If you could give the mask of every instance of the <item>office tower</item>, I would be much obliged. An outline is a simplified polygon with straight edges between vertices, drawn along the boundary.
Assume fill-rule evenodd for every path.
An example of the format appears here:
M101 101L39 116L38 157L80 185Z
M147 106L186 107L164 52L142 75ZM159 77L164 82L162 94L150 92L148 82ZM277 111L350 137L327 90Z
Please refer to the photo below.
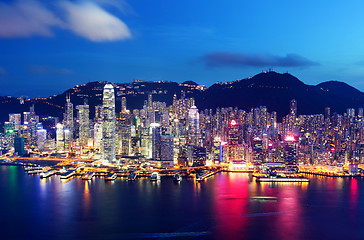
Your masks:
M37 142L38 150L41 151L45 150L45 144L47 136L47 131L44 129L38 129L37 132Z
M64 148L66 152L70 151L71 149L72 136L72 132L68 129L64 129Z
M35 113L34 106L33 104L30 108L29 120L30 134L30 143L31 147L36 147L37 145L37 136L36 132L37 128L36 129L37 124L39 121L39 116L36 116Z
M103 92L103 120L102 125L103 137L102 144L103 142L102 153L103 153L102 158L105 163L111 163L115 161L115 143L116 125L115 106L115 102L114 87L110 84L105 84Z
M131 126L127 125L122 125L121 127L120 125L120 130L119 132L121 144L121 154L125 156L129 156L131 153Z
M30 112L23 112L23 122L24 124L28 124L30 121Z
M188 123L189 125L188 130L189 140L189 144L193 145L197 145L198 144L199 132L199 114L198 110L196 106L192 106L189 110L188 119Z
M161 128L159 127L156 127L152 128L152 157L154 161L160 160L161 150Z
M161 166L164 167L173 167L174 165L174 140L173 136L169 135L162 135L161 138L161 150L160 148L161 154L160 153Z
M97 106L95 106L95 113L94 122L101 123L102 123L103 117L103 107L99 105Z
M102 128L102 124L100 123L95 123L94 128L94 149L100 151L102 150L102 135L103 133Z
M27 154L25 150L24 149L24 138L22 137L16 137L14 140L14 145L15 153L19 154L18 155L18 156L22 156Z
M79 105L76 107L78 111L79 130L79 140L80 144L84 146L87 145L89 136L90 129L89 126L89 106L85 100L84 104L83 105Z
M14 139L16 135L15 127L15 123L13 122L4 122L4 126L5 140L7 147L7 149L13 148L14 146Z
M18 131L20 130L21 122L21 114L9 114L9 122L14 122L15 126L15 129L13 130Z
M252 141L252 145L253 161L254 164L260 164L262 163L264 159L263 149L263 144L262 139L258 138L254 138Z
M123 96L121 102L121 112L126 112L127 108L126 107L126 98L127 97Z
M229 137L228 146L229 149L228 156L230 162L233 161L238 160L237 158L237 154L238 136L238 129L239 127L237 122L235 121L237 120L231 120L229 125L229 129L228 136Z
M64 143L64 129L62 124L60 123L58 123L56 127L57 128L56 133L56 145L57 151L64 151L65 144Z
M286 137L284 140L284 161L286 165L296 165L297 161L296 154L296 150L297 144L295 138L292 136L286 136Z
M67 95L66 100L66 109L64 123L64 129L68 129L70 133L71 139L73 138L74 123L73 120L73 104L71 102L70 95Z

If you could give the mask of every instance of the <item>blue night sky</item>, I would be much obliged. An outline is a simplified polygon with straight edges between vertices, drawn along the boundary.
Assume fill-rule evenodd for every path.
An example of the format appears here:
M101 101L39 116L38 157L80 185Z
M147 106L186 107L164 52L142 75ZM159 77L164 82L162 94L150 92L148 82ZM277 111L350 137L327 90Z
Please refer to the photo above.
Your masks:
M0 6L0 95L43 97L60 93L75 85L100 80L115 82L129 82L134 79L151 80L163 80L181 82L189 80L208 86L218 81L222 82L245 78L271 68L278 72L289 72L308 84L317 84L324 81L333 80L343 81L363 91L364 87L364 1L352 1L348 4L341 1L299 1L277 0L255 1L235 0L225 1L128 0L124 1L102 0L77 1L67 0L53 0L43 1L29 0L7 1L2 0Z

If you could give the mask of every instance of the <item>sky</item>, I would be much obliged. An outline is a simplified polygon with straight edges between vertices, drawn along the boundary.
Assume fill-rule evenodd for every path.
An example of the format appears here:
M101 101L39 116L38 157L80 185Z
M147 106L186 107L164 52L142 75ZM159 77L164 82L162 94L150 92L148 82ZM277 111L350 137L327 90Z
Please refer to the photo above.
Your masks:
M264 0L251 1L239 0L220 1L170 0L3 0L0 3L0 96L9 96L47 97L54 94L58 94L76 85L93 81L130 82L136 79L155 81L162 80L181 82L192 81L208 86L218 82L223 82L246 78L269 69L279 72L289 72L307 84L314 85L325 81L334 80L343 81L364 92L364 13L364 1L351 0L349 5L343 1L329 0L318 1Z

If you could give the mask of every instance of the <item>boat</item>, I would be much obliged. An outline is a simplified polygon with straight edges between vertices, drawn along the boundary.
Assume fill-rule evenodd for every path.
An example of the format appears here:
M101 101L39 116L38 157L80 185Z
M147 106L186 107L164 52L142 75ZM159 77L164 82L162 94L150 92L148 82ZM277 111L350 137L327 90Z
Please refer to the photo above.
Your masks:
M95 174L94 172L88 172L82 176L82 180L91 180Z
M105 181L112 181L116 180L117 176L117 174L115 173L108 173L105 177Z
M128 181L134 181L136 178L137 177L137 173L132 172L132 173L129 174L127 178Z
M158 172L153 172L150 177L151 182L152 181L156 181L160 180L160 176Z
M75 171L73 170L69 170L65 172L60 175L60 178L63 179L67 179L71 177L75 174Z
M173 179L174 181L178 182L182 180L182 178L180 174L179 173L175 173L177 174L174 174Z

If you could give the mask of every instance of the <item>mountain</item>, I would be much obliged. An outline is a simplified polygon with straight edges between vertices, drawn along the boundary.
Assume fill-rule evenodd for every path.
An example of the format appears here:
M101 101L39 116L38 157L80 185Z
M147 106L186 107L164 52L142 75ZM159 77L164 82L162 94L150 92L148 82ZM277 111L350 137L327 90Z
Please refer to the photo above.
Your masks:
M289 113L289 102L293 99L297 99L298 114L323 114L325 107L330 107L332 112L344 113L348 107L352 108L364 107L364 93L342 82L332 81L321 83L315 86L305 84L295 77L287 73L282 74L271 71L258 74L253 77L225 83L216 83L210 87L196 98L197 107L200 109L222 107L236 107L246 110L263 105L268 107L268 111L276 111L279 119Z
M174 93L180 99L182 90L187 97L195 97L197 109L215 109L219 107L236 107L249 111L252 107L267 106L269 112L276 111L279 119L289 113L289 102L293 99L297 99L298 114L322 114L325 107L330 107L332 112L345 113L347 108L353 108L364 107L364 93L342 82L334 81L323 82L315 86L306 84L288 73L279 73L270 71L257 74L253 77L224 83L220 82L206 88L192 81L186 81L181 84L165 81L149 81L135 80L130 83L114 83L116 100L116 111L119 112L121 108L121 97L126 96L128 109L142 108L144 103L148 98L148 94L152 94L154 101L161 101L171 105ZM45 98L25 99L22 105L20 99L9 97L0 97L0 122L8 121L8 113L21 113L25 111L29 111L29 107L34 103L36 113L41 116L46 115L56 116L62 119L67 94L71 95L71 101L75 106L83 103L84 99L88 99L91 117L94 117L94 106L102 104L102 91L106 82L99 81L76 86L60 94Z

